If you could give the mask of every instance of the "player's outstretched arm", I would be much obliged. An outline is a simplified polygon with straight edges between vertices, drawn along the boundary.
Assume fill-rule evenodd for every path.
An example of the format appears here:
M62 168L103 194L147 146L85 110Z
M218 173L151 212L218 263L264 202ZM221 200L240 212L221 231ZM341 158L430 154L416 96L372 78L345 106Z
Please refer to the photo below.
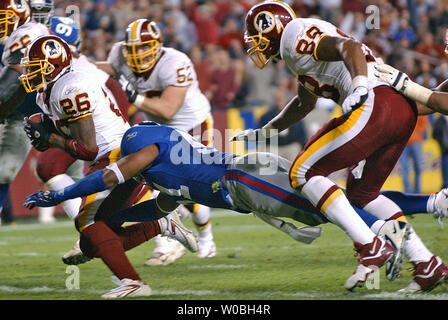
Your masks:
M376 66L378 79L391 85L395 89L407 97L428 107L433 111L439 112L444 114L448 114L448 93L444 92L436 92L422 86L412 81L407 74L400 71L387 64L384 64ZM436 90L441 90L445 91L447 88L447 83L443 82ZM430 113L424 109L419 107L419 115Z
M328 36L324 36L319 42L315 50L315 56L318 60L325 61L343 61L346 67L350 73L352 78L352 90L350 95L346 97L341 106L344 113L346 113L361 107L368 98L367 64L365 54L362 48L362 44L354 39Z
M28 196L25 201L24 206L30 209L36 206L41 207L49 207L54 206L66 200L85 196L106 190L126 181L146 169L156 158L159 153L157 145L151 145L142 149L135 153L126 156L102 170L97 171L87 176L75 183L59 191L41 191Z

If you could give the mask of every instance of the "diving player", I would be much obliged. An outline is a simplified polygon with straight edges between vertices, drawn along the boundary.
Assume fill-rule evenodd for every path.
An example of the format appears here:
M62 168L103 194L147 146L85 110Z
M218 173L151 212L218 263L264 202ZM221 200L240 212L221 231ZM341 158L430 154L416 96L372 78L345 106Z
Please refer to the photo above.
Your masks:
M230 155L202 145L185 132L150 122L144 122L133 127L126 132L121 143L122 158L114 165L88 176L77 183L58 192L54 191L41 192L27 197L25 205L29 207L38 206L51 206L67 199L104 190L122 183L135 176L142 176L150 185L161 192L157 198L142 203L112 216L108 223L121 223L125 221L153 221L176 209L179 203L200 203L211 207L228 209L243 213L253 212L264 220L287 233L292 227L276 217L288 217L311 226L315 226L329 221L296 191L290 187L286 179L291 162L269 153L255 153L244 156ZM394 244L399 248L406 232L405 224L392 220L387 223L359 210L371 227L375 225L375 231L382 235L386 234L395 238ZM310 242L319 234L313 229L305 229L303 233L299 233L303 242ZM394 251L389 245L384 243L385 253L390 258ZM425 279L427 285L433 285L438 278ZM400 233L399 239L394 236L393 227Z

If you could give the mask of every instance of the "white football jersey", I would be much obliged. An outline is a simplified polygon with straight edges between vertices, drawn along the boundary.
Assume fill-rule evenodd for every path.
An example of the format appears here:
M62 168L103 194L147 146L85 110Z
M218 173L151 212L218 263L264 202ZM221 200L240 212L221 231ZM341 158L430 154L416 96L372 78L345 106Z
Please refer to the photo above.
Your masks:
M144 94L148 97L155 97L160 96L163 90L169 86L179 86L188 88L183 104L173 118L169 121L147 114L149 119L165 125L181 129L187 132L203 123L210 114L211 109L209 101L200 90L195 70L191 61L187 55L177 50L170 48L162 47L162 54L151 71L148 78L141 77L137 77L127 64L125 57L123 56L122 47L123 42L118 42L113 47L108 57L108 61L119 75L123 75L134 87L139 94Z
M283 32L280 43L280 55L288 67L297 77L299 82L312 93L320 97L330 98L340 105L352 90L352 79L350 74L343 61L319 61L315 55L315 51L320 40L325 36L344 37L350 37L330 23L319 19L305 18L297 18L287 24ZM382 59L373 56L370 50L367 46L363 45L363 50L365 54L368 68L368 72L369 90L379 85L388 85L378 80L374 73L374 65L383 63Z
M29 21L18 28L11 34L5 43L5 47L2 56L2 63L6 66L13 64L20 64L20 60L23 56L26 48L29 44L40 36L49 35L50 33L49 29L44 25L40 23L33 21Z
M106 82L110 79L110 75L97 67L94 63L90 62L88 58L85 55L81 54L77 58L73 58L73 69L76 71L83 72L89 74L89 77L95 78L97 82L101 85L106 92L108 97L114 104L114 105L118 106L117 101L112 91L107 87Z
M89 73L74 70L64 75L56 81L51 90L49 99L46 100L46 92L38 94L36 99L38 104L46 114L48 114L53 121L57 129L66 137L70 137L70 132L68 127L69 123L91 115L95 126L96 140L99 150L96 159L100 158L105 154L115 149L120 147L122 137L124 133L130 126L120 112L119 108L111 102L105 91L99 83L96 77L92 77Z

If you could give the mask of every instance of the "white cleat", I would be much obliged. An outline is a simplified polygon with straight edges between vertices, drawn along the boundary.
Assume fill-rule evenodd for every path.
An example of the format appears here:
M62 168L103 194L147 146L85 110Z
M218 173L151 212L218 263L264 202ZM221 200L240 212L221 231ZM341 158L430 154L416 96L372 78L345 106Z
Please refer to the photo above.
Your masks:
M403 261L404 253L404 242L408 239L409 233L409 225L408 223L395 220L389 220L391 221L386 221L379 231L377 235L384 238L395 250L394 256L385 263L386 274L386 278L391 281L395 280L399 276L401 269Z
M113 299L129 297L138 297L151 296L152 292L151 288L142 281L128 279L126 278L121 280L112 275L111 280L118 285L118 287L102 295L101 297L107 299Z
M216 251L216 245L213 240L209 240L203 241L199 240L198 243L199 251L197 255L198 258L211 258L215 256L216 256L217 249Z
M171 264L184 255L186 251L185 247L180 243L176 241L169 239L165 239L170 244L167 246L163 246L154 250L151 258L146 261L144 265L151 266L165 266Z
M196 238L193 233L193 232L189 230L182 224L176 211L159 220L165 220L159 222L161 230L161 235L166 236L170 238L178 241L187 248L190 252L198 252L198 246Z
M82 264L91 260L92 258L88 257L82 253L82 252L79 245L79 239L72 248L72 249L63 255L62 260L65 264L70 265L75 265Z

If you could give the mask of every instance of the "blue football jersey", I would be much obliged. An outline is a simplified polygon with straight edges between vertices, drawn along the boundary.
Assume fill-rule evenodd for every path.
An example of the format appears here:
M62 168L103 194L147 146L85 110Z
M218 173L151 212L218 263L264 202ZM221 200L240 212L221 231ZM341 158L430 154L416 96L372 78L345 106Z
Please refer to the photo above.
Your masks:
M196 203L215 208L234 209L227 191L222 184L222 178L225 174L227 166L234 156L203 145L186 132L152 122L145 121L127 130L122 139L121 152L123 157L136 152L155 143L159 149L159 154L149 169L145 170L142 174L146 181L154 188L168 195L177 202L185 204Z

